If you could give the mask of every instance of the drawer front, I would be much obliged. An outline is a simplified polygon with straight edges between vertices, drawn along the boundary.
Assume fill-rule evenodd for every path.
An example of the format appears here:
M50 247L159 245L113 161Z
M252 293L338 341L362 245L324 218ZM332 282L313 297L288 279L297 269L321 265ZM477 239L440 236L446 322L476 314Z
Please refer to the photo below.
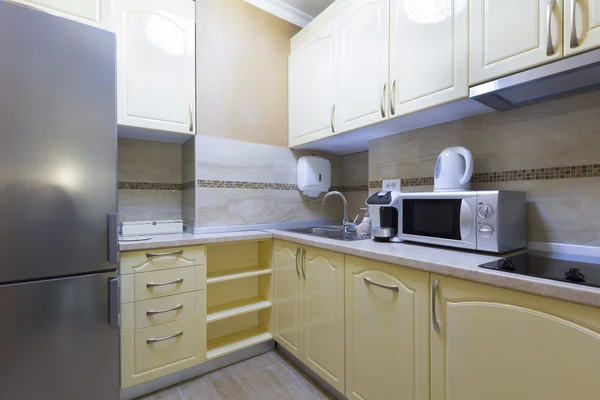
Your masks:
M134 300L134 275L122 275L120 278L120 300L121 304L133 302Z
M148 272L175 268L188 267L196 265L205 265L205 246L187 246L189 247L169 248L165 248L149 250L126 252L121 252L121 257L120 266L122 275L144 272Z
M135 331L134 334L134 373L137 374L163 366L190 359L197 357L198 345L195 343L201 339L193 317L183 320Z
M140 329L171 322L183 319L190 318L196 314L195 307L195 291L183 294L142 301L134 303L135 325L135 329Z
M195 271L194 267L188 267L140 274L136 274L134 278L134 300L137 301L179 294L193 291L195 286Z

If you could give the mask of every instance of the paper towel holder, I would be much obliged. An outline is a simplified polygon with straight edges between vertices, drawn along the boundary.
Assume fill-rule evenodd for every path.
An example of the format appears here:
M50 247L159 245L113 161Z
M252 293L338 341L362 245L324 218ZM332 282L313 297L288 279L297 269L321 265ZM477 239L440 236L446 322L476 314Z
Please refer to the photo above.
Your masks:
M330 161L324 158L316 156L305 156L298 159L297 172L297 185L302 194L311 197L318 197L321 193L329 191L331 184L331 165Z

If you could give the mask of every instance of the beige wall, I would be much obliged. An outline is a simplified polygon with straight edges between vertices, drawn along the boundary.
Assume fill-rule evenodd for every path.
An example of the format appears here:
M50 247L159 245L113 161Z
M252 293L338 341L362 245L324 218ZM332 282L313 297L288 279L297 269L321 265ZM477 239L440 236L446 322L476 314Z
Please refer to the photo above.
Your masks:
M432 177L436 159L441 150L450 146L463 145L470 149L475 159L475 172L496 172L585 165L593 165L596 170L600 160L600 91L527 107L503 113L493 113L400 134L372 141L369 145L369 180L373 182L385 179ZM527 240L599 246L600 242L600 177L581 177L583 178L528 180L472 184L472 189L479 190L505 189L526 191L528 202ZM403 187L403 191L431 191L433 186Z
M197 133L250 142L287 147L288 141L288 69L289 41L300 29L241 0L203 0L197 2Z

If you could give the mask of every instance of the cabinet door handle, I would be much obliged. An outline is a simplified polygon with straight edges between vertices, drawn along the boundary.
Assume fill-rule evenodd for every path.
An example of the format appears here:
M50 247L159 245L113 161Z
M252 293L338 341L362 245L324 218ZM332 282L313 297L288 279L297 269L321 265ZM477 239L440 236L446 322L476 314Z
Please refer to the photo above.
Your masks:
M190 116L189 131L192 132L193 132L194 125L193 120L194 122L193 113L193 103L189 103L189 110Z
M332 106L331 113L331 117L330 124L332 133L335 133L334 119L335 115L335 110L336 106L334 103Z
M382 85L381 92L381 96L380 109L382 118L385 118L385 92L387 87L387 83L385 83Z
M301 277L301 274L299 270L299 265L300 251L300 247L297 247L296 256L296 260L295 258L296 264L296 270L298 277Z
M369 284L372 285L389 290L394 291L392 292L397 292L399 291L399 287L394 285L386 285L377 283L373 281L369 278L368 277L364 277L364 281Z
M390 112L392 116L395 115L395 109L396 89L396 79L394 78L391 85L390 90Z
M174 334L166 337L160 338L150 338L146 340L147 344L150 344L167 340L172 339L179 337L183 335L183 331L179 331Z
M159 310L147 310L146 314L147 316L159 314L168 312L180 310L183 308L183 304L180 304L171 308Z
M441 332L440 327L437 319L436 308L436 301L438 288L439 284L439 280L434 278L432 286L432 299L431 297L432 305L432 311L431 316L432 314L432 319L433 329L437 332Z
M576 11L577 1L579 0L571 0L571 23L570 44L570 48L575 48L579 46L579 42L577 34L576 19Z
M555 54L555 51L553 43L551 26L552 18L552 13L556 0L549 0L547 4L547 34L546 55L551 56Z
M146 256L148 258L158 257L167 256L178 255L183 254L183 249L179 250L173 251L170 252L158 253L147 253Z
M305 266L306 252L306 248L303 248L302 251L302 259L301 264L303 276L306 281L307 277Z
M182 283L184 279L182 278L178 278L178 279L171 281L167 282L153 283L154 282L148 283L147 282L146 287L149 288L164 286L169 285Z

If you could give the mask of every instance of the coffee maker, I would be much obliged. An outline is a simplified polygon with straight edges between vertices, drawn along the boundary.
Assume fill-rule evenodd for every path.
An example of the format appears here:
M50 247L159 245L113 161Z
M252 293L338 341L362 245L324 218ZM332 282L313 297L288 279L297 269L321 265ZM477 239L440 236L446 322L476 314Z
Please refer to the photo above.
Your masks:
M400 242L398 237L399 229L399 208L401 204L399 200L401 192L395 191L382 191L374 194L369 197L366 202L370 209L370 212L373 223L371 231L371 236L373 240L383 242Z

